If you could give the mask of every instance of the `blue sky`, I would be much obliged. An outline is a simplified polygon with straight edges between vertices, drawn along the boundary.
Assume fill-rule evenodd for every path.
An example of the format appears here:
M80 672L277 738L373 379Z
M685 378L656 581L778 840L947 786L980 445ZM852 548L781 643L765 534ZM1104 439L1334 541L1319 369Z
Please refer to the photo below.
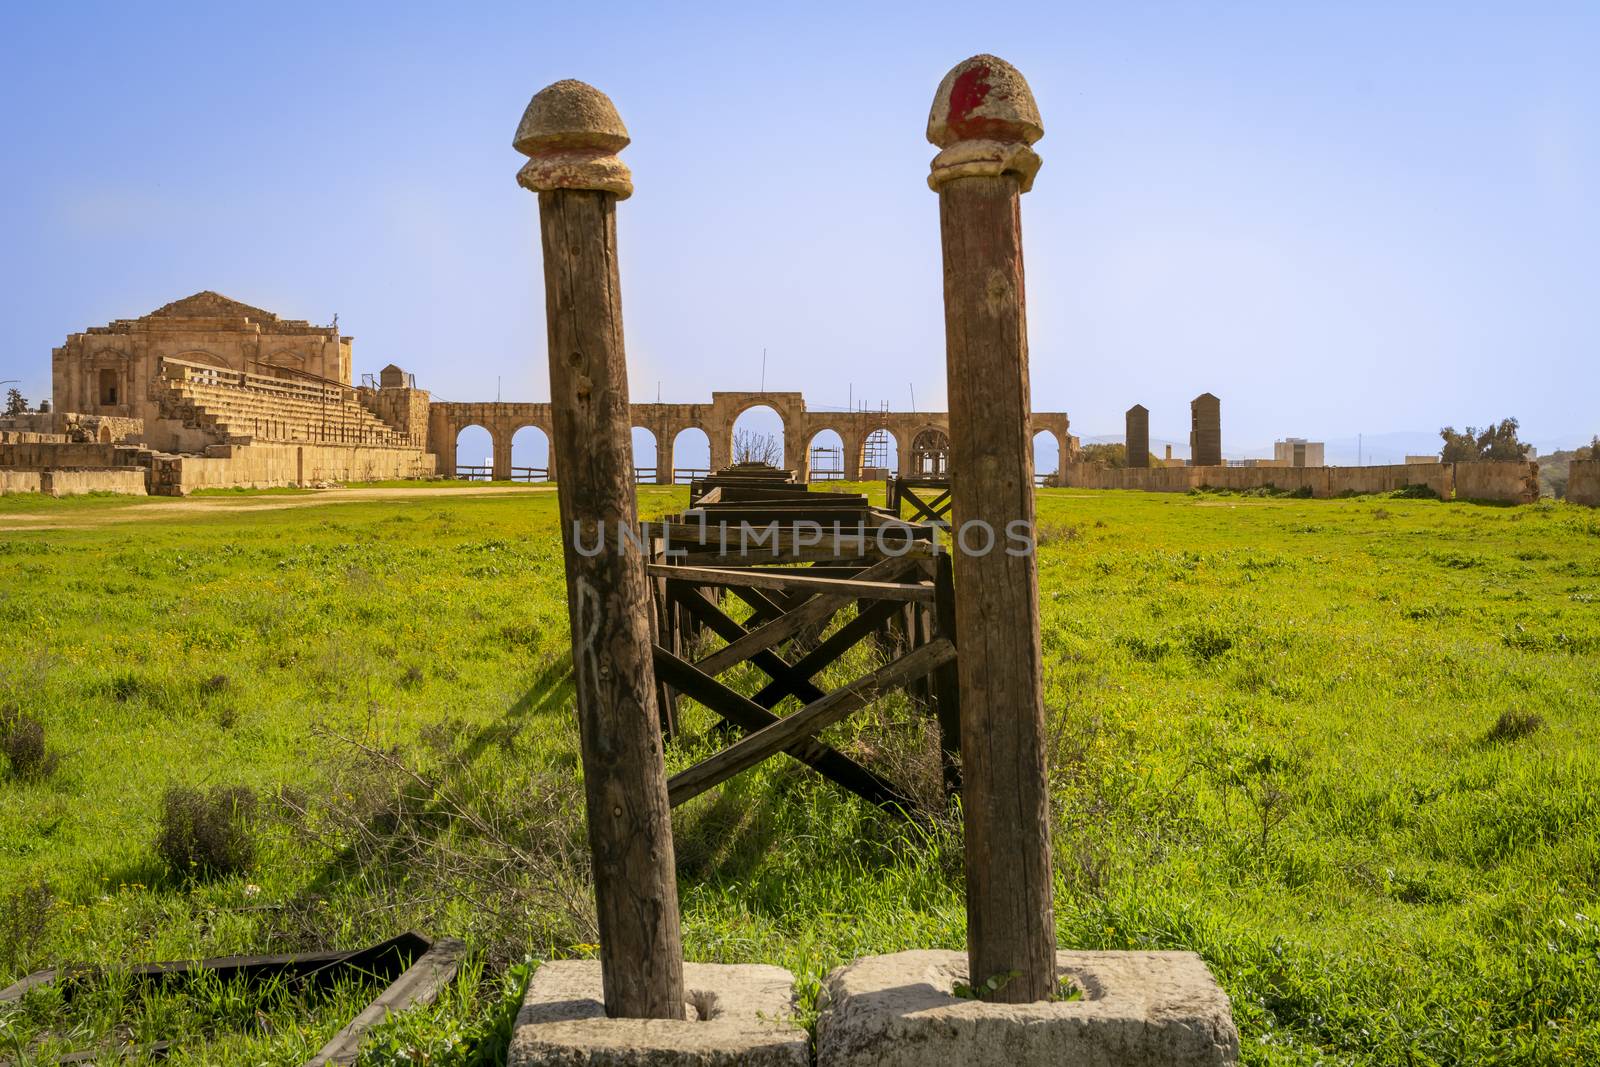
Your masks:
M636 194L619 208L623 287L633 398L683 401L760 385L763 346L768 388L802 390L813 404L943 407L944 366L936 200L926 187L925 113L941 74L961 58L986 50L1010 59L1031 81L1044 119L1043 170L1023 204L1035 407L1068 411L1079 435L1120 434L1126 407L1145 403L1156 439L1186 436L1188 399L1207 389L1223 397L1225 451L1259 452L1286 434L1338 440L1517 416L1542 449L1586 441L1600 421L1600 5L916 5L651 7L522 5L13 5L0 14L0 75L9 165L0 170L0 378L22 378L33 397L47 391L49 350L67 334L207 288L354 334L357 372L397 362L445 400L547 398L535 197L516 187L511 135L531 93L559 77L581 77L610 94L630 129Z

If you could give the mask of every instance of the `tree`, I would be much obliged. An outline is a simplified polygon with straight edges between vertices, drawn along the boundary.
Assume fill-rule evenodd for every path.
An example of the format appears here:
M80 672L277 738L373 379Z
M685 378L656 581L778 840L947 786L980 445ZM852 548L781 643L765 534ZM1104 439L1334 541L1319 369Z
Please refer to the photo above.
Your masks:
M1450 425L1439 430L1444 443L1441 453L1441 462L1506 461L1519 461L1525 457L1529 446L1518 438L1519 422L1514 418L1505 418L1500 423L1480 429L1469 425L1463 432L1458 432Z
M1477 439L1479 458L1488 461L1513 461L1522 460L1528 452L1528 445L1518 439L1518 421L1512 417L1503 420L1496 426L1484 429Z
M29 403L23 396L17 388L13 387L8 390L6 404L6 415L12 416L21 414L29 410Z
M1125 443L1092 443L1081 447L1080 453L1082 462L1113 468L1125 468L1127 455Z
M1464 433L1456 431L1453 426L1446 426L1439 431L1444 443L1441 453L1441 461L1447 463L1471 461L1477 459L1476 436L1475 428L1469 426Z
M1590 444L1586 446L1580 446L1575 450L1574 458L1580 460L1600 460L1600 435L1594 435Z
M735 463L758 463L777 468L782 462L782 445L780 440L773 435L742 430L735 433L733 443L733 459Z

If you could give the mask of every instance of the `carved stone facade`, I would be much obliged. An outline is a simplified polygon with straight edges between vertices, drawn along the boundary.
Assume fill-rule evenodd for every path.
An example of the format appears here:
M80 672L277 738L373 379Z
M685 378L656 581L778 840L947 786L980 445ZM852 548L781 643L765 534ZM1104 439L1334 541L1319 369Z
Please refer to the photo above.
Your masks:
M206 290L144 315L73 333L53 352L54 410L47 428L59 434L65 419L96 426L98 438L192 457L232 461L207 471L205 484L223 484L237 473L237 484L291 484L280 446L370 449L383 468L372 477L414 477L417 470L455 475L457 434L473 424L487 429L493 440L493 478L512 478L512 437L528 425L551 437L551 406L543 403L436 403L393 363L358 387L352 384L351 340L335 328L289 319ZM888 451L868 444L892 438L898 475L947 476L950 422L944 412L811 411L799 392L714 392L708 404L632 404L632 425L650 432L656 444L655 482L673 483L678 434L701 430L709 441L711 469L732 463L735 421L753 407L771 408L782 422L783 463L809 477L810 450L820 434L836 433L843 449L837 476L856 478ZM1031 416L1030 433L1051 435L1065 464L1078 452L1065 412L1039 412ZM548 477L556 478L558 443L552 440ZM367 470L361 461L329 468ZM420 453L425 463L406 459L407 448Z
M143 419L155 447L178 449L203 447L206 441L157 424L162 417L162 359L169 359L252 375L309 376L348 386L351 379L351 338L339 336L336 328L286 318L204 290L137 319L122 320L69 335L64 345L53 350L53 397L55 411Z

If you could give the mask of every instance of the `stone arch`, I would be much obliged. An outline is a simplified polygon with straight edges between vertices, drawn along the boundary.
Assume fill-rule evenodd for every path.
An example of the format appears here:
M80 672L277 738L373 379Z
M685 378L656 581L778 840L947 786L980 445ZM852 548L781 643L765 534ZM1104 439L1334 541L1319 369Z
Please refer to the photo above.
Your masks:
M712 438L708 431L698 423L680 428L671 438L671 450L673 458L672 478L674 482L686 482L693 476L690 472L709 472L712 468ZM691 436L686 439L685 435L699 435ZM685 472L680 476L679 471Z
M1063 459L1060 439L1056 433L1047 429L1036 430L1032 435L1033 466L1036 483L1046 479L1045 484L1057 485Z
M732 463L749 457L744 454L752 449L762 453L777 466L782 467L793 461L788 454L788 424L783 413L776 404L757 398L744 403L737 409L731 422L728 448ZM770 419L776 420L776 432L769 424L769 417L764 415L747 422L742 429L740 423L748 416L761 411L770 412ZM741 429L753 435L741 443Z
M510 473L512 481L552 481L552 456L549 432L542 426L535 423L526 423L513 428L510 437ZM539 471L545 472L541 478Z
M473 480L489 480L492 475L496 453L494 436L489 427L480 422L467 422L454 428L453 436L455 459L452 475Z
M824 426L813 430L806 444L806 457L809 480L838 480L846 477L847 463L844 435L838 430L830 426ZM826 434L832 438L819 444Z
M257 371L267 371L271 368L286 370L296 374L308 374L307 359L305 353L292 349L280 349L257 361Z
M901 471L901 459L906 455L905 443L887 423L879 422L869 426L861 437L860 452L856 458L861 478L881 476L868 472L882 470L892 475Z
M929 424L916 431L911 441L909 469L913 477L948 477L950 445L948 434L944 428Z
M187 350L171 356L176 360L209 366L225 370L235 370L224 358L205 350Z
M631 428L630 451L636 482L654 482L657 478L659 451L659 443L656 433L649 428L633 424Z

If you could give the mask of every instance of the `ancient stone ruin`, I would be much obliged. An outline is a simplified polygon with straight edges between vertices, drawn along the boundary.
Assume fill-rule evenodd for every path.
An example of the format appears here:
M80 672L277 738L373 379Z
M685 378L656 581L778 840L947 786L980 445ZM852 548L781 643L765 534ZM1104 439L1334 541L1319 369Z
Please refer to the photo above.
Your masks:
M1221 440L1220 415L1220 399L1207 391L1191 401L1191 419L1192 425L1190 437L1191 466L1218 466L1223 463Z
M178 494L209 487L272 487L469 473L499 480L556 480L554 447L546 470L514 469L511 440L528 426L555 440L553 411L550 403L438 403L393 363L358 386L352 379L352 339L331 326L312 326L205 290L147 314L72 334L53 353L54 411L0 419L0 489L56 492L100 490ZM915 474L942 477L949 473L949 416L942 412L812 411L799 392L713 392L710 403L642 403L628 405L629 426L647 430L657 442L656 466L638 477L665 485L686 479L675 461L675 440L685 430L702 430L709 441L711 469L732 463L735 421L751 408L770 407L782 422L781 447L788 465L811 477L809 445L830 430L842 441L839 467L827 474L844 479ZM485 470L458 465L457 436L472 425L490 432L493 460ZM1051 434L1064 462L1077 452L1065 412L1033 412L1031 432ZM872 442L892 438L897 459L893 470L871 468Z
M1150 463L1149 440L1149 412L1143 405L1135 404L1125 414L1125 462L1128 467L1148 467Z

